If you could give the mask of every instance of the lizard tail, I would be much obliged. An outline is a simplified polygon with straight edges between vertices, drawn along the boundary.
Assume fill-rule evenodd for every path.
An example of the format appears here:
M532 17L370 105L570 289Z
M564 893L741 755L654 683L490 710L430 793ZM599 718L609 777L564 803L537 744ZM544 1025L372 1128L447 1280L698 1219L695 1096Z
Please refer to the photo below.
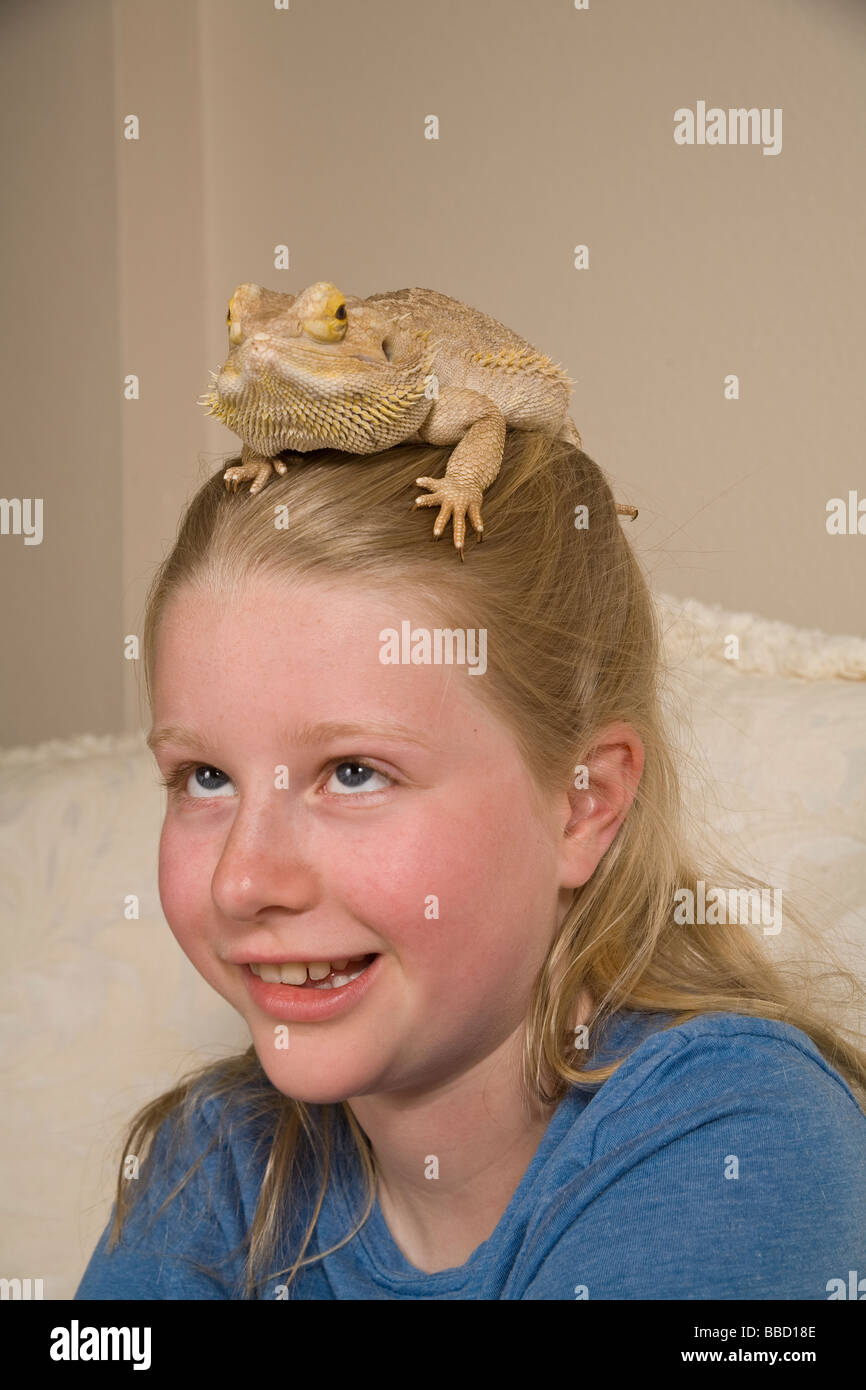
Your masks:
M563 422L558 438L573 444L582 450L582 441L578 430L571 418L566 416Z

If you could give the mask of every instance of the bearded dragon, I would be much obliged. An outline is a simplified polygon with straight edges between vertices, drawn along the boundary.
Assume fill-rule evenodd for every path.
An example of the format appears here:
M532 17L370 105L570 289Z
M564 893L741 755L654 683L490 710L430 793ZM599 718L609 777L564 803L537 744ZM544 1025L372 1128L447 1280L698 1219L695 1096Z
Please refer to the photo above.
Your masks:
M228 303L229 356L200 403L242 439L241 464L225 469L225 487L234 491L247 480L251 496L265 488L273 472L286 473L282 451L308 452L329 447L363 456L402 443L455 444L442 478L418 477L415 484L430 491L415 499L415 507L440 506L432 534L439 539L450 517L453 521L453 540L462 560L467 516L482 540L481 496L500 471L507 427L545 432L581 447L581 437L567 412L572 382L564 370L507 327L482 312L434 290L417 288L374 294L365 299L343 293L331 282L317 282L296 295L272 291L250 282L238 286ZM637 516L637 509L617 504L617 511Z

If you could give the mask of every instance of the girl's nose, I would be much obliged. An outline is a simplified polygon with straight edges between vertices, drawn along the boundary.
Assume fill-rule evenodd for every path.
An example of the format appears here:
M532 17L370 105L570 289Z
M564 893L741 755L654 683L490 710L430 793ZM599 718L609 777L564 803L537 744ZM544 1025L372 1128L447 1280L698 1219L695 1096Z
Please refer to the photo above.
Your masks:
M248 922L264 910L275 908L302 911L313 908L321 895L319 876L311 861L298 816L273 814L271 809L266 808L254 815L237 814L230 830L212 878L212 897L219 910L227 917Z

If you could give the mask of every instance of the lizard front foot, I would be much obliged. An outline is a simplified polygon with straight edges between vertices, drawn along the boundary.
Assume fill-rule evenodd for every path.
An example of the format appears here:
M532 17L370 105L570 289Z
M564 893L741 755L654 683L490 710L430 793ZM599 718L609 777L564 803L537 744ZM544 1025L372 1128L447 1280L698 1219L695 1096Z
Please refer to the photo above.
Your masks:
M266 486L274 469L281 474L285 474L288 466L279 457L266 458L243 449L242 454L242 463L226 469L223 476L226 488L236 493L241 482L252 480L248 495L256 495Z
M416 484L431 489L431 494L415 498L415 507L439 505L440 511L434 524L433 533L435 540L440 538L449 519L452 518L454 544L463 560L463 548L465 536L467 514L481 541L483 530L481 511L482 489L476 485L451 479L447 477L439 478L422 477L416 478Z

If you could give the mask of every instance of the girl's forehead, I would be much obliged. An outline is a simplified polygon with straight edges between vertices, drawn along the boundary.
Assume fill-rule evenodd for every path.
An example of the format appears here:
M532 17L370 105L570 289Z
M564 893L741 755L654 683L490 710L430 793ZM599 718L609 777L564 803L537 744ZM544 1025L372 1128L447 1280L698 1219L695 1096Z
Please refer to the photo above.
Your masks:
M424 720L471 716L491 722L482 687L488 680L485 630L448 628L407 595L329 583L291 587L263 579L233 592L187 588L178 592L164 610L154 654L154 716L172 723L188 723L174 711L179 704L206 707L242 701L266 717L269 702L282 709L282 700L307 716L307 706L315 706L320 717L340 719L360 701L360 712L380 724L390 715L398 722L408 709ZM161 706L173 707L168 717Z

